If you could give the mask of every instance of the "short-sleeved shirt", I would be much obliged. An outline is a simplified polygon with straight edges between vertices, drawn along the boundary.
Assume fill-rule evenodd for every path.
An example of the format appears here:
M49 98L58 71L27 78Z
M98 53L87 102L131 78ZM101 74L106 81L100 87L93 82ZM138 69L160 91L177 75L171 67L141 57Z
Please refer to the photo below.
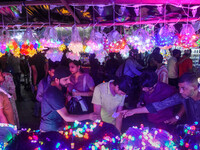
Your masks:
M162 65L159 69L155 69L157 70L155 71L158 76L158 81L161 82L169 84L168 83L168 71L165 65Z
M176 63L177 63L177 59L176 58L172 56L172 58L171 56L167 63L168 75L169 78L173 79L178 78L178 67Z
M45 73L44 66L46 62L46 59L43 54L37 53L39 54L34 55L33 57L29 58L29 64L30 66L34 65L36 68L38 77L37 75L37 85L40 81L40 80L44 78L45 77Z
M86 73L84 73L78 77L78 81L76 83L75 80L75 76L71 75L70 77L70 81L73 83L69 85L70 92L73 88L74 89L81 92L88 92L91 90L89 89L95 86L93 78L88 74Z
M113 82L111 81L108 82L99 84L100 85L96 86L93 94L92 103L97 105L101 105L101 117L104 122L111 123L115 125L115 118L112 117L113 113L116 112L118 107L124 105L125 96L121 96L116 94L117 95L113 96L110 90L110 82Z
M189 71L191 69L192 69L193 64L192 60L188 57L187 59L186 56L183 56L180 60L181 63L179 65L179 77L180 77L185 73Z
M57 110L59 110L65 107L65 99L64 95L61 90L54 86L50 86L46 91L44 94L44 98L42 102L41 103L41 118L40 129L44 131L56 131L60 129L64 124L64 121L62 117L58 114Z
M15 125L14 120L14 115L11 103L10 102L7 95L2 92L0 92L0 109L3 109L3 112L9 124L11 124Z

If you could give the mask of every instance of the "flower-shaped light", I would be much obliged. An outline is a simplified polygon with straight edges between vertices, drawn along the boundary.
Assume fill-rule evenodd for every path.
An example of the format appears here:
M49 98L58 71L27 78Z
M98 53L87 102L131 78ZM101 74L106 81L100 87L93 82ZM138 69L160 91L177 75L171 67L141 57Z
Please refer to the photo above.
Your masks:
M175 30L174 26L170 25L164 25L164 26L160 28L159 32L156 34L155 34L154 38L157 46L162 47L173 45L176 41L177 39L177 35L175 34Z
M94 28L91 32L89 41L85 44L87 45L86 52L92 53L95 52L97 52L103 49L104 47L102 43L103 43L103 35L99 32L95 32Z
M63 52L57 49L51 49L47 51L45 55L46 58L49 59L54 62L59 61L60 62L62 58L63 54Z
M69 43L68 49L74 53L78 56L80 52L83 52L83 47L82 40L79 34L79 32L76 26L75 25L72 29L71 40L70 45Z
M80 54L79 53L67 52L66 55L67 58L73 60L78 60L76 61L80 60Z
M187 49L189 48L193 48L198 46L197 39L198 41L199 36L195 34L195 31L192 25L190 24L183 24L183 27L181 31L179 37L178 35L178 40L176 44L176 46L179 46Z
M145 53L143 52L149 51L154 47L155 43L151 36L150 36L148 32L143 29L139 29L135 31L134 31L131 36L128 36L128 44L129 44L135 48L139 50L139 52Z
M45 30L43 35L44 37L40 39L40 42L43 47L56 48L57 48L63 44L60 40L58 40L57 32L55 28L53 27L47 27Z

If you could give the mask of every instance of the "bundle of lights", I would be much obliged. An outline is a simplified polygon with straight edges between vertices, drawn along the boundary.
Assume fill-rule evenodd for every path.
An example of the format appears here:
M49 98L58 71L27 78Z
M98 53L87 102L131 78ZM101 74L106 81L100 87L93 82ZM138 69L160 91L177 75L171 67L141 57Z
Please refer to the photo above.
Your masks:
M150 36L148 32L143 29L139 29L135 31L134 31L132 35L130 36L128 36L128 44L129 44L135 48L139 50L139 52L144 53L144 52L149 51L155 46L155 42L154 41Z
M79 53L67 52L66 55L67 58L73 60L78 60L76 61L80 60L80 54Z
M175 34L175 30L174 26L170 25L172 26L168 25L164 25L164 26L160 28L159 32L156 34L155 34L154 38L157 46L162 47L173 45L176 41L177 39L177 35Z
M90 53L98 52L99 51L103 49L104 47L102 43L102 41L103 35L99 32L95 32L94 28L91 32L89 41L85 44L88 46L86 47L85 52Z
M197 41L199 37L197 37L199 36L195 34L195 31L192 25L190 24L183 24L183 27L181 31L179 36L178 37L178 41L176 42L176 46L179 46L186 49L191 48L197 47L198 46Z
M45 30L43 35L44 37L40 39L40 42L43 47L56 48L60 47L63 43L59 40L58 39L57 32L55 28L53 27L47 27Z
M71 41L68 47L69 50L74 53L78 56L80 52L83 52L83 47L82 40L79 34L79 32L76 26L73 26L72 28Z
M54 62L59 61L60 62L62 58L63 54L63 52L57 49L50 49L46 52L45 56L48 60L49 59Z
M141 128L135 127L130 128L125 132L127 133L122 134L121 139L121 148L125 150L136 149L152 149L156 150L165 149L177 150L177 149L174 142L173 141L173 136L168 133L167 131L160 129L153 129L149 130L149 128L144 128L142 124Z
M0 43L0 57L1 57L7 53L5 52L9 52L10 48L9 50L8 44L10 40L10 35L8 30L7 29L3 29L2 31L1 29Z
M179 133L179 138L177 142L178 146L179 144L179 149L183 149L198 150L200 147L200 129L199 124L198 122L194 122L194 124L190 125L186 124L184 125L180 125L177 127L178 135Z

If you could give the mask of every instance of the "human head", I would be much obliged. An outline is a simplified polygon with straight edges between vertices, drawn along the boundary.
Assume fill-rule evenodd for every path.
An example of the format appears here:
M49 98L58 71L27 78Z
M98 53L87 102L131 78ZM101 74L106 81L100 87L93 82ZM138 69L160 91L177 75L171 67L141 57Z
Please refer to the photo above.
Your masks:
M69 69L72 74L77 74L75 73L80 72L81 66L81 61L71 60L69 63Z
M179 58L181 55L181 51L177 49L174 49L173 52L172 52L174 57Z
M154 53L152 54L153 62L157 65L158 64L162 64L163 58L164 57L160 54L158 53Z
M187 49L189 50L185 50L184 53L185 56L190 57L192 52L191 49Z
M113 85L114 83L115 89L114 87L114 92L119 95L124 95L128 94L129 91L131 87L132 82L132 78L128 76L122 76L114 80Z
M136 49L131 49L129 52L129 56L134 57L132 58L136 58L136 57L138 54L138 50Z
M139 78L140 85L142 89L142 91L152 93L156 84L158 81L158 77L156 73L152 71L147 71L143 72L140 76L140 80Z
M55 69L58 67L54 65L50 65L48 71L49 76L52 78L53 78L55 70Z
M54 72L54 77L53 75L52 81L53 81L58 85L65 86L70 82L69 77L71 73L70 72L65 66L60 66L56 68Z
M158 47L156 47L153 51L152 53L155 53L160 54L160 48Z
M195 93L198 93L198 76L194 73L185 73L180 77L179 82L179 91L181 95L185 98L189 98L193 96L194 96Z
M109 57L112 59L114 59L115 53L109 53Z

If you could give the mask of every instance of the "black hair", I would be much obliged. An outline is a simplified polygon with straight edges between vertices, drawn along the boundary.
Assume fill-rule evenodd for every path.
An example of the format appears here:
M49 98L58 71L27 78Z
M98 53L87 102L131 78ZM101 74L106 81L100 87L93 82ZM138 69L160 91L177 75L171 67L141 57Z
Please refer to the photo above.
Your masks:
M140 83L141 88L142 87L152 87L158 82L158 78L157 74L153 71L146 71L144 72L140 75L139 81Z
M176 56L177 54L181 54L181 51L177 49L174 49L172 53L173 53L173 56Z
M80 61L75 60L71 60L70 59L69 64L72 63L76 65L77 67L80 66L80 72L83 73L84 73L84 71L81 66L81 61L79 60Z
M132 82L132 78L128 76L122 76L120 77L115 79L113 83L115 86L118 85L120 90L127 94L128 94L129 91L131 87Z
M189 73L184 73L179 79L179 83L183 83L185 82L192 83L197 83L198 85L198 77L195 73L191 73L187 72Z
M152 56L154 60L158 63L162 63L163 59L163 56L161 54L157 53L152 53Z
M79 60L80 61L74 60L70 60L69 63L72 63L76 65L77 66L81 66L81 61Z
M156 53L159 54L160 52L160 48L158 47L156 47L153 51L152 53Z

